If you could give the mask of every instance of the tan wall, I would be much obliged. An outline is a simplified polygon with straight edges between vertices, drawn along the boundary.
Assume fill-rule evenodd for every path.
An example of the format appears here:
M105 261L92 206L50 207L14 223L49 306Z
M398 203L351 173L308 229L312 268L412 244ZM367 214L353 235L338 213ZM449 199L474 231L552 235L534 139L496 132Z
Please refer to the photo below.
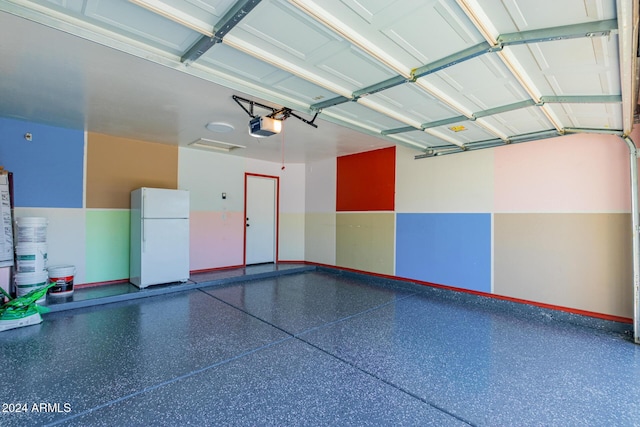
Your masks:
M630 214L494 214L494 292L497 294L571 308L624 317L633 317L633 304Z
M338 213L336 217L336 266L344 267L376 273L394 275L395 229L395 213Z
M93 133L89 133L87 145L86 202L86 208L117 208L126 209L130 208L130 192L136 188L147 187L176 189L178 185L178 147Z
M335 265L336 261L336 213L307 213L305 216L305 260L307 261L330 265Z
M305 217L304 213L280 213L279 218L279 237L278 242L279 246L278 255L278 259L282 261L301 261L305 259L304 250L305 252Z

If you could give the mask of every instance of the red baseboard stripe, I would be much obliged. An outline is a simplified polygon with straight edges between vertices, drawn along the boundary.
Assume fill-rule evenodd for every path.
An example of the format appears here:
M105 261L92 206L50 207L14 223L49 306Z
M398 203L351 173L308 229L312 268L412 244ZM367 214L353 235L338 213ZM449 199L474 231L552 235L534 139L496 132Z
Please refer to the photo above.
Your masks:
M505 296L443 285L434 283L396 276L369 272L343 267L311 262L304 262L306 264L346 271L388 279L414 283L425 286L433 287L457 292L461 292L480 296L502 300L523 304L559 311L616 322L629 324L633 324L633 319L629 318L588 311L538 302Z
M126 279L122 279L109 281L97 282L93 282L81 284L78 285L74 284L74 288L78 289L81 288L87 288L108 285L120 284L129 283L129 279L127 277Z
M194 274L212 272L234 269L243 268L246 266L244 265L236 265L234 266L229 266L213 268L206 269L192 270L191 269L190 274Z

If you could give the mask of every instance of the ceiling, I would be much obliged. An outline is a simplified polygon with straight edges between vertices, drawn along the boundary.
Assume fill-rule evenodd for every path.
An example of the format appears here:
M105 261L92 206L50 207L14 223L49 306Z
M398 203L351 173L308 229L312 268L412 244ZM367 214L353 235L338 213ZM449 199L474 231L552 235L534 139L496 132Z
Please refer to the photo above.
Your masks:
M286 163L309 162L398 144L413 148L418 156L438 155L509 144L577 132L630 133L637 99L638 1L630 0L236 0L0 0L0 116L150 141L186 146L201 138L242 146L228 154ZM248 134L248 119L279 111L282 107L292 110L281 134L257 139ZM209 121L230 124L235 130L225 133L213 132L204 127ZM267 109L233 101L233 95L271 107Z

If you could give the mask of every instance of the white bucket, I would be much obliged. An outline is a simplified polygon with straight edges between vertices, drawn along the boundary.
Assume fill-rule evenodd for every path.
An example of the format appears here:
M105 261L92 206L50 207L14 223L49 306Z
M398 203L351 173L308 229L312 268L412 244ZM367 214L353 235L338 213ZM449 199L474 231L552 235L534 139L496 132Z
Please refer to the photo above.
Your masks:
M16 271L19 273L41 272L46 270L47 266L47 245L41 243L39 244L19 244L16 248Z
M23 296L32 291L36 289L41 288L47 285L48 274L45 270L41 272L29 273L16 273L15 277L16 293L17 297ZM45 302L46 298L46 293L42 298L37 301L39 303Z
M47 219L40 217L24 217L16 219L16 226L17 245L25 243L46 243L47 237Z
M56 284L49 289L48 293L53 296L66 296L73 293L73 283L75 272L75 267L72 265L61 265L57 266L52 266L48 268L49 283L54 283Z

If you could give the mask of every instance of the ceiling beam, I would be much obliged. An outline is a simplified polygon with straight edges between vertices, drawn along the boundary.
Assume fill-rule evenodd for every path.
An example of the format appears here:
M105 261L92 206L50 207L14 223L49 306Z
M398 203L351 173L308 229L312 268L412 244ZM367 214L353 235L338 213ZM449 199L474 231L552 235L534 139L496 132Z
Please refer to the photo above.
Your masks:
M130 2L181 25L191 29L206 36L211 37L214 35L210 24L192 16L175 7L172 6L161 0L129 0Z
M529 77L525 70L515 57L512 52L503 50L498 41L500 35L493 23L484 10L476 0L457 0L458 4L477 29L491 46L501 48L496 54L523 89L527 92L530 98L537 104L541 104L540 98L541 94L540 91ZM562 129L562 125L553 111L549 108L542 105L541 111L553 127L560 133Z

